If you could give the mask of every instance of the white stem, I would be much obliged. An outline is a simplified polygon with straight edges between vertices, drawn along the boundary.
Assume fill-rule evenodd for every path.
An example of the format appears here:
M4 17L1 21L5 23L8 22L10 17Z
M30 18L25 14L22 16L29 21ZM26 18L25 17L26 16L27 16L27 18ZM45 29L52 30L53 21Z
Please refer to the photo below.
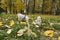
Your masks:
M30 36L30 31L29 33L30 27L29 22L27 22L28 26L28 36Z
M28 36L30 36L30 32L29 34L30 29L30 25L28 20L30 19L26 16L26 20L28 27Z

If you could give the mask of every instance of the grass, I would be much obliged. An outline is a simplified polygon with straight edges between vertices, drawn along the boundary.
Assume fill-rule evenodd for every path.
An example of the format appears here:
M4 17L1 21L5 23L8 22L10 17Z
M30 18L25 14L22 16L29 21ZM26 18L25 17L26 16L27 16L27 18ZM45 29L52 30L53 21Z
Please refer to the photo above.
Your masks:
M45 25L42 25L42 29L40 28L36 28L34 25L30 24L30 28L37 36L38 37L34 37L34 35L32 35L28 37L28 36L27 32L23 33L25 34L19 37L16 36L18 35L16 35L18 30L23 28L28 25L25 25L17 24L18 20L17 22L17 15L15 14L0 14L0 22L4 22L2 23L5 24L3 26L0 26L0 31L1 29L0 34L0 40L57 40L58 36L60 36L60 24L57 23L60 23L60 16L56 15L49 15L35 14L31 14L27 15L32 19L35 20L38 15L42 17L42 22L43 20L42 24L45 23ZM7 30L9 29L4 26L5 25L10 25L9 24L9 22L12 20L14 20L15 24L11 27L13 29L11 33L12 34L7 34ZM42 33L45 33L43 32L47 30L54 30L54 35L52 38L50 37L43 36L45 35ZM55 24L52 26L50 26L49 22L53 22ZM32 20L29 21L32 22ZM7 21L5 20L8 19Z

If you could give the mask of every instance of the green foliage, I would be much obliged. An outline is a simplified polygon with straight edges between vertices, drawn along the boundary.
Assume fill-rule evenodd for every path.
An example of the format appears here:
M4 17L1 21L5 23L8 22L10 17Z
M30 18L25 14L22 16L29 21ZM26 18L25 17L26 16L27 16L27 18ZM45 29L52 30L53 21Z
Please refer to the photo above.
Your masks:
M38 17L34 15L32 16L30 15L31 18L29 22L30 22L30 28L32 31L32 32L36 33L37 37L36 37L33 35L28 36L27 32L23 32L25 33L21 36L19 38L17 35L17 31L24 28L26 26L28 25L26 25L22 24L24 25L18 24L17 23L17 18L16 14L0 14L3 16L0 16L1 19L0 22L3 22L4 24L3 26L0 26L0 39L3 40L7 39L10 40L16 40L14 39L21 40L29 40L27 39L34 40L44 40L45 38L45 40L49 38L52 39L49 37L44 36L43 32L46 30L54 30L54 31L58 30L59 32L60 28L60 24L58 24L58 22L60 19L60 17L54 18L50 17L52 18L45 18L43 19L42 17L42 24L45 23L45 25L42 25L42 29L41 27L38 28L33 25L32 24L32 19L35 20L36 20L36 17ZM8 25L9 27L9 23L12 19L13 21L14 19L15 23L11 28L13 29L11 33L9 34L7 34L7 32L8 28L4 26L4 25ZM50 26L50 22L53 22L55 24L51 26ZM57 34L53 36L58 36ZM5 20L8 19L7 21ZM52 37L54 38L56 37ZM57 18L58 18L58 19L57 20ZM3 19L4 19L4 20L3 21Z

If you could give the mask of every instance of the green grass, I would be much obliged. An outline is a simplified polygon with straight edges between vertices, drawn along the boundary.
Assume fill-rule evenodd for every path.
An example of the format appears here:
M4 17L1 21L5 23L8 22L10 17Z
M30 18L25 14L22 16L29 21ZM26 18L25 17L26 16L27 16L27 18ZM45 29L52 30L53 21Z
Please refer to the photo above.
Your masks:
M0 22L4 22L2 23L4 24L2 28L2 26L0 26L0 30L2 30L0 33L0 39L2 40L6 40L4 39L9 40L16 40L14 39L21 40L51 40L49 39L53 40L53 38L56 38L57 40L57 38L60 34L60 24L57 23L60 23L60 16L52 15L43 15L39 14L41 16L42 18L42 22L43 20L42 24L45 23L47 25L42 25L42 29L40 28L36 28L34 25L30 24L30 29L35 33L37 34L37 37L35 37L32 35L28 37L28 35L26 31L23 36L17 37L16 35L18 30L23 28L28 25L21 25L16 23L17 21L17 15L15 14L0 14ZM12 34L8 34L6 33L8 28L7 29L4 25L9 25L10 20L14 20L15 21L15 25L13 25L12 29L13 29L11 33ZM48 37L44 36L43 32L46 30L50 30L48 29L53 30L55 30L53 31L58 33L53 35L55 36L51 38L52 37ZM32 18L34 21L38 15L38 14L31 14L27 15L30 17L30 23L32 22ZM49 22L53 22L54 24L52 27L51 25L50 27ZM7 21L5 20L8 19ZM39 30L39 31L38 32L38 30Z

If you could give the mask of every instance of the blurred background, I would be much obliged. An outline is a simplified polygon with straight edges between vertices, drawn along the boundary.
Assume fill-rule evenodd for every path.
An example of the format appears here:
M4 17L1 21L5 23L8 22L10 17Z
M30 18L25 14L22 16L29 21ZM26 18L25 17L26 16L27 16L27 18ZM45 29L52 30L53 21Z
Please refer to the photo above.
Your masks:
M0 14L3 12L7 14L9 13L10 14L17 14L19 12L29 14L33 14L37 13L42 14L49 14L56 15L60 15L60 0L0 0Z

